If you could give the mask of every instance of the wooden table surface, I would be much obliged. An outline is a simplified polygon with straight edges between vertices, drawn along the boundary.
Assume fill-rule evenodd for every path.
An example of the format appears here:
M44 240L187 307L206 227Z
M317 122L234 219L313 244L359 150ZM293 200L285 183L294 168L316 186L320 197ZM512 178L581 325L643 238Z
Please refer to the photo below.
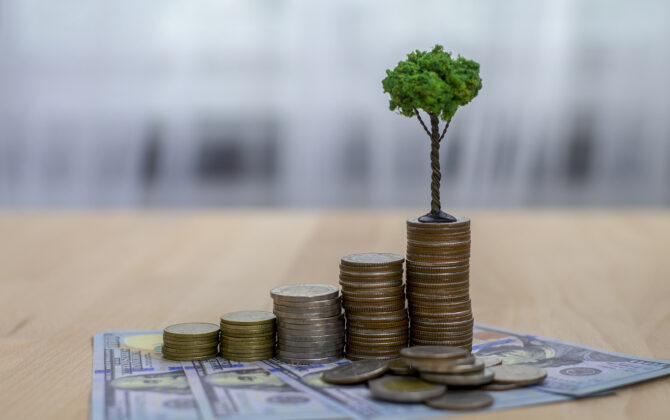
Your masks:
M405 253L405 220L419 211L361 212L253 211L150 213L0 213L0 419L85 418L89 415L92 362L92 334L106 329L160 329L169 324L193 320L217 322L220 313L245 309L271 309L270 288L277 285L310 282L337 284L339 258L347 253L371 251ZM517 212L458 212L472 218L471 291L476 322L546 336L644 357L670 359L670 211L642 212L559 211ZM669 418L670 377L621 389L613 396L474 415L468 418L527 419L548 418Z

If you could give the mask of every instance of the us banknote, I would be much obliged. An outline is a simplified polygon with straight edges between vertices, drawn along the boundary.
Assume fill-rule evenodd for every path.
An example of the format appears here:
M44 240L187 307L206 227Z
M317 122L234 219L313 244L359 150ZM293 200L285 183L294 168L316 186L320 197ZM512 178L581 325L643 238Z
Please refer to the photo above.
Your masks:
M547 379L537 389L571 396L582 397L634 383L670 374L670 361L651 359L621 354L573 343L476 324L474 332L473 353L480 355L494 355L502 358L504 364L530 364L544 368L548 373Z
M110 419L197 419L202 418L199 408L190 388L181 364L163 359L160 352L162 344L162 331L106 331L95 335L93 342L93 372L91 402L91 419L95 420Z
M331 364L307 365L303 366L287 364L275 359L258 362L240 363L219 358L197 362L183 362L188 381L205 418L222 419L373 419L422 419L462 413L463 412L435 410L421 404L398 404L373 400L366 385L348 386L338 386L325 383L321 379L322 372L339 364L348 362L344 360ZM495 403L488 410L493 410L569 400L571 397L545 392L532 388L523 388L504 392L492 393Z

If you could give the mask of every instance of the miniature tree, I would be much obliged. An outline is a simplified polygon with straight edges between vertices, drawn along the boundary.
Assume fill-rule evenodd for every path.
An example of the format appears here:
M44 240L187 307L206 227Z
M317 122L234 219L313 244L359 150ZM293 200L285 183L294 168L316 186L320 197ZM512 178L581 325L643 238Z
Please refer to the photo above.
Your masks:
M441 177L439 155L440 144L458 107L468 104L477 94L482 86L478 63L459 56L454 60L450 53L444 51L442 46L437 45L429 52L417 50L407 55L407 60L402 61L392 70L386 70L387 77L382 81L384 92L390 94L390 109L408 117L416 116L424 130L431 139L431 150L430 154L432 174L431 181L431 211L418 219L422 222L454 222L456 218L442 211L440 199L440 185ZM420 109L428 114L430 121L430 130L426 125L419 114ZM444 121L444 127L440 134L440 120Z

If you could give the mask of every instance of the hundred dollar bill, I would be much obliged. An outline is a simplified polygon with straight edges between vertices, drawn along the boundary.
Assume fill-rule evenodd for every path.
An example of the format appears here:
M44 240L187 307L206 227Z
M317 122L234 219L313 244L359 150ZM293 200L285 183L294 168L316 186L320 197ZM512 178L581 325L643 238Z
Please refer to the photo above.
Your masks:
M396 404L373 400L366 385L339 386L326 383L321 380L322 372L339 364L349 362L345 360L333 364L299 365L287 364L275 359L258 362L239 363L220 358L206 361L182 362L192 390L205 418L224 419L307 419L423 419L462 413L457 411L435 410L421 404ZM525 388L505 392L491 393L495 400L492 410L571 400L568 396L543 392L533 388Z
M197 404L180 363L166 360L161 357L162 331L108 331L95 334L93 342L93 375L91 399L91 420L110 419L195 419L202 418Z
M538 389L544 391L578 397L582 397L634 383L670 374L670 361L651 359L621 354L578 344L476 324L474 332L473 353L479 355L494 355L502 358L504 364L530 364L544 368L549 375Z

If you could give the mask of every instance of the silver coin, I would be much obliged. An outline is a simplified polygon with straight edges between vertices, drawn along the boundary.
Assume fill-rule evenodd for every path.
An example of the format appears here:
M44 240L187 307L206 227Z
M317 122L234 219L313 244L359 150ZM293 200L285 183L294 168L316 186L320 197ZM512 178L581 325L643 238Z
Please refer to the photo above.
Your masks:
M404 258L400 255L389 253L359 253L357 254L352 254L342 257L341 264L347 266L373 266L400 265L404 262Z
M405 362L401 359L396 359L388 363L388 367L391 372L396 375L413 375L417 373L417 370L412 367Z
M318 358L299 358L283 357L277 356L277 360L278 359L286 363L299 365L316 364L323 364L330 363L342 360L342 356L340 354L339 356Z
M435 361L417 360L411 362L411 366L422 372L433 373L458 374L463 373L471 373L480 372L485 369L485 365L482 361L478 361L472 357L468 357L470 358L458 359L451 361L440 361L436 363Z
M340 302L336 304L327 306L310 308L302 308L293 306L283 305L279 305L275 304L273 307L273 312L275 313L278 311L284 313L298 314L304 317L314 318L315 317L327 317L334 316L332 314L336 315L340 312L342 307Z
M394 402L413 403L420 402L437 397L445 393L446 389L444 385L430 383L416 377L404 376L387 376L380 378L369 381L369 388L373 398Z
M476 359L483 362L484 362L486 368L490 367L495 366L502 364L502 359L499 357L491 355L483 356L479 356L475 355Z
M273 313L278 317L276 318L284 320L291 319L304 319L306 316L310 319L320 319L329 318L333 316L336 316L342 312L342 309L338 307L337 309L324 312L320 313L314 312L306 313L290 312L286 312L275 309L274 308Z
M546 379L547 373L544 369L534 366L519 364L513 365L504 365L494 366L489 369L495 374L495 383L510 384L517 384L522 385L538 383Z
M449 390L448 392L438 397L425 401L425 404L433 408L455 410L466 410L482 408L492 405L494 401L493 397L492 397L485 392L477 390Z
M283 351L278 349L277 352L278 355L283 358L304 359L312 359L340 356L344 353L342 349L331 350L317 351Z
M333 299L339 295L339 289L335 286L320 284L298 284L292 285L282 286L272 289L270 293L275 302L308 302L312 301Z
M279 341L314 343L315 342L326 341L339 340L344 339L344 332L342 331L334 334L314 335L312 331L305 331L305 335L293 334L289 334L282 330L277 337Z
M301 318L297 318L277 319L277 327L287 326L291 327L292 326L298 327L303 326L307 326L316 327L323 326L340 325L344 320L344 314L340 314L331 317L323 318L313 318L305 317Z
M488 369L484 369L483 371L471 373L453 374L434 373L426 372L419 372L422 378L430 382L438 383L453 386L477 386L486 384L492 382L494 377L494 373Z
M338 366L330 370L323 372L322 379L326 382L334 384L353 384L362 382L381 376L388 368L385 361L370 360L368 361L357 361Z
M334 343L315 345L311 347L297 346L293 346L281 343L277 344L276 351L284 353L315 354L319 355L324 354L329 354L337 352L342 353L344 350L344 342L339 343Z

